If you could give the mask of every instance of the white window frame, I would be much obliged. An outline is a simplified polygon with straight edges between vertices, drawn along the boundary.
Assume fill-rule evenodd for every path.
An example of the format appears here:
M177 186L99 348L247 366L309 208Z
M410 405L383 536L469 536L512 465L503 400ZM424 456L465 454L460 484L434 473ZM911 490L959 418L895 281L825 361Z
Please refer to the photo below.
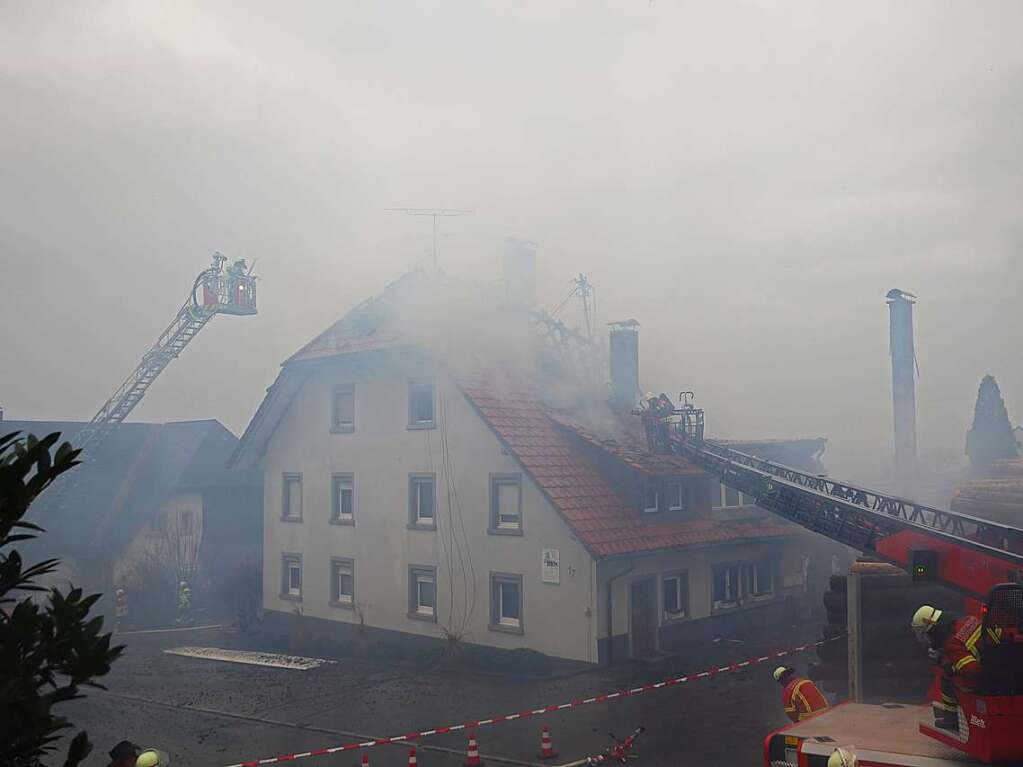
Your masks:
M408 429L422 429L435 428L437 421L437 395L435 381L431 379L410 379L408 390ZM431 418L426 420L418 418L417 409L417 391L422 387L429 387L431 402Z
M680 481L672 481L668 483L668 511L680 511L684 510L684 494L683 483Z
M281 517L282 521L299 522L303 521L303 498L304 494L303 479L302 473L298 472L286 472L282 474L282 500ZM292 483L297 483L298 487L298 512L297 515L291 507L291 495L289 492L289 488Z
M331 409L331 433L353 433L355 430L355 384L350 383L348 384L341 384L334 386L332 390ZM351 421L342 421L340 418L340 409L338 405L339 396L346 396L350 398L351 404Z
M281 592L280 597L295 601L301 601L303 589L302 554L282 552ZM298 572L298 584L297 589L293 584L292 572Z
M523 519L522 474L490 474L490 526L488 531L492 534L522 535L523 527ZM516 489L517 507L513 513L502 513L500 506L500 493L499 488L503 486L511 486Z
M719 563L712 566L711 588L712 592L712 604L714 610L729 609L739 606L743 597L743 584L745 569L742 563ZM717 572L722 569L727 571L726 586L728 582L734 582L734 600L716 598Z
M489 628L496 631L519 634L524 633L524 623L523 619L524 603L523 578L521 574L513 573L491 572L490 577L491 605L491 616ZM505 593L504 586L516 586L518 595L517 606L518 617L505 616Z
M727 493L732 489L715 480L711 480L712 484L711 503L713 509L738 508L752 504L745 494L739 491L735 491L738 497L738 504L727 504ZM716 495L713 489L716 485L717 490Z
M770 560L762 560L748 564L747 573L747 593L751 599L769 599L775 597L776 580L775 563ZM770 580L770 586L769 590L763 591L761 589L759 568L764 568Z
M409 494L409 527L416 529L436 529L437 507L436 482L436 475L427 473L409 474L408 490ZM427 517L421 515L421 488L429 484L432 516Z
M664 622L668 622L686 619L689 615L689 575L687 569L663 574L662 580L662 618ZM668 612L668 583L674 583L677 601L680 609L675 612Z
M331 558L331 604L338 607L354 608L355 589L354 584L354 560L347 558ZM341 588L341 575L347 575L350 580L350 593L344 593Z
M409 567L409 611L408 616L415 619L436 622L437 618L437 576L436 567L415 565ZM423 605L421 585L430 582L433 586L433 605Z
M350 525L354 524L355 497L354 492L354 473L332 473L331 478L331 501L332 505L330 521L335 524L341 524ZM351 500L349 513L342 513L341 492L346 488L350 493Z
M644 513L655 513L660 511L660 487L656 481L649 480L644 483L642 491L642 504ZM651 506L649 500L648 493L652 491L653 495L653 505Z

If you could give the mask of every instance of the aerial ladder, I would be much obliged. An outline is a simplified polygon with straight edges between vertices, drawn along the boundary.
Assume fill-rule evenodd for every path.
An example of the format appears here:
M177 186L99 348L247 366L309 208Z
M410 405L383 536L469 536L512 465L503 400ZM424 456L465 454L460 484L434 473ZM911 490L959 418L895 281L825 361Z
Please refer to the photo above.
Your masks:
M189 294L173 319L134 369L89 422L73 439L74 446L81 450L82 462L87 464L94 460L103 442L127 417L138 404L153 383L173 359L177 358L193 338L218 314L243 316L257 314L256 278L243 258L228 265L226 256L215 251L210 266L196 277ZM72 471L51 488L44 497L47 506L60 508L81 473Z
M981 654L986 676L983 694L959 693L960 731L955 734L920 723L919 732L984 762L999 764L1023 759L1023 529L933 507L821 475L808 473L715 443L704 437L704 411L692 405L693 392L682 392L677 406L666 394L650 398L638 413L643 419L650 451L680 454L726 485L754 498L756 505L800 526L908 571L914 581L932 581L965 595L970 612L981 618L988 629L1001 628L1008 641L983 646ZM937 695L936 683L929 694Z

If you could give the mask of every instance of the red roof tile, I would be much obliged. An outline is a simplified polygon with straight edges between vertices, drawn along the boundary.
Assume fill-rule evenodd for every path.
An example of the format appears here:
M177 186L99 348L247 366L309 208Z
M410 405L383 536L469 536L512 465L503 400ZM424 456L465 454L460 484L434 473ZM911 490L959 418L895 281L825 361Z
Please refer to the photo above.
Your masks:
M560 416L558 421L538 400L527 392L502 391L491 385L478 383L462 383L464 395L564 518L578 539L596 556L609 556L672 548L790 535L799 532L799 528L774 518L746 520L719 520L705 516L662 522L642 521L586 459L581 449L573 440ZM698 469L677 456L644 456L648 458L673 459L671 472L699 473ZM641 471L648 465L630 453Z

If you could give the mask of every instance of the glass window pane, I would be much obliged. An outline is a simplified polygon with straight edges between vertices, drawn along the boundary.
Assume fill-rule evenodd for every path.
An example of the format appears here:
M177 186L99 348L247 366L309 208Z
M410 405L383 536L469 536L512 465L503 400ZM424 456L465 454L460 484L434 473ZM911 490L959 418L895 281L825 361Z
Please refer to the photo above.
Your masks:
M435 585L432 579L421 577L418 582L419 592L419 607L428 608L432 610L435 606Z
M724 505L727 507L739 506L739 493L734 489L726 486L724 489L725 495L725 500Z
M658 510L658 495L657 486L649 482L644 488L644 510Z
M520 487L518 483L506 482L497 482L496 487L498 514L498 522L500 526L517 526L519 521L519 501Z
M670 505L672 510L678 510L682 509L683 503L683 495L681 483L671 483L669 489Z
M434 421L433 392L433 385L429 383L417 383L412 385L412 420L419 423L430 422Z
M433 483L428 480L424 480L416 482L417 494L417 515L419 519L428 520L433 520L434 515L433 506Z
M664 599L665 611L668 613L676 613L679 611L678 590L679 583L677 578L667 578L664 583Z
M335 426L352 425L354 422L354 392L346 390L335 392Z
M286 515L296 517L301 516L302 511L301 498L301 483L299 479L295 478L290 478L286 480L286 494L287 502Z
M519 584L514 582L504 582L500 584L501 594L501 617L518 620L520 616L519 593Z

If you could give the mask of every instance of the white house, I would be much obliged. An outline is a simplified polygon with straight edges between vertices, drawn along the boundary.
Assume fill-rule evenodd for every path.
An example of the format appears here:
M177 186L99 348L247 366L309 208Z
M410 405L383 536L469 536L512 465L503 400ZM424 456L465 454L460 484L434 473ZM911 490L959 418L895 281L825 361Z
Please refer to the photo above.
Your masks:
M510 384L506 368L478 363L472 377L418 341L410 343L393 320L411 292L429 288L429 280L409 275L335 324L287 360L240 442L233 464L262 470L264 493L264 605L268 626L301 620L311 631L343 637L362 629L378 639L427 644L451 639L503 649L528 648L559 658L590 663L678 648L691 637L728 630L728 620L762 621L788 597L804 593L806 564L799 529L747 504L678 456L650 455L624 437L613 444L596 436L563 401L552 405L536 382ZM599 401L609 422L628 422L630 417ZM814 441L810 454L823 448L823 441Z

